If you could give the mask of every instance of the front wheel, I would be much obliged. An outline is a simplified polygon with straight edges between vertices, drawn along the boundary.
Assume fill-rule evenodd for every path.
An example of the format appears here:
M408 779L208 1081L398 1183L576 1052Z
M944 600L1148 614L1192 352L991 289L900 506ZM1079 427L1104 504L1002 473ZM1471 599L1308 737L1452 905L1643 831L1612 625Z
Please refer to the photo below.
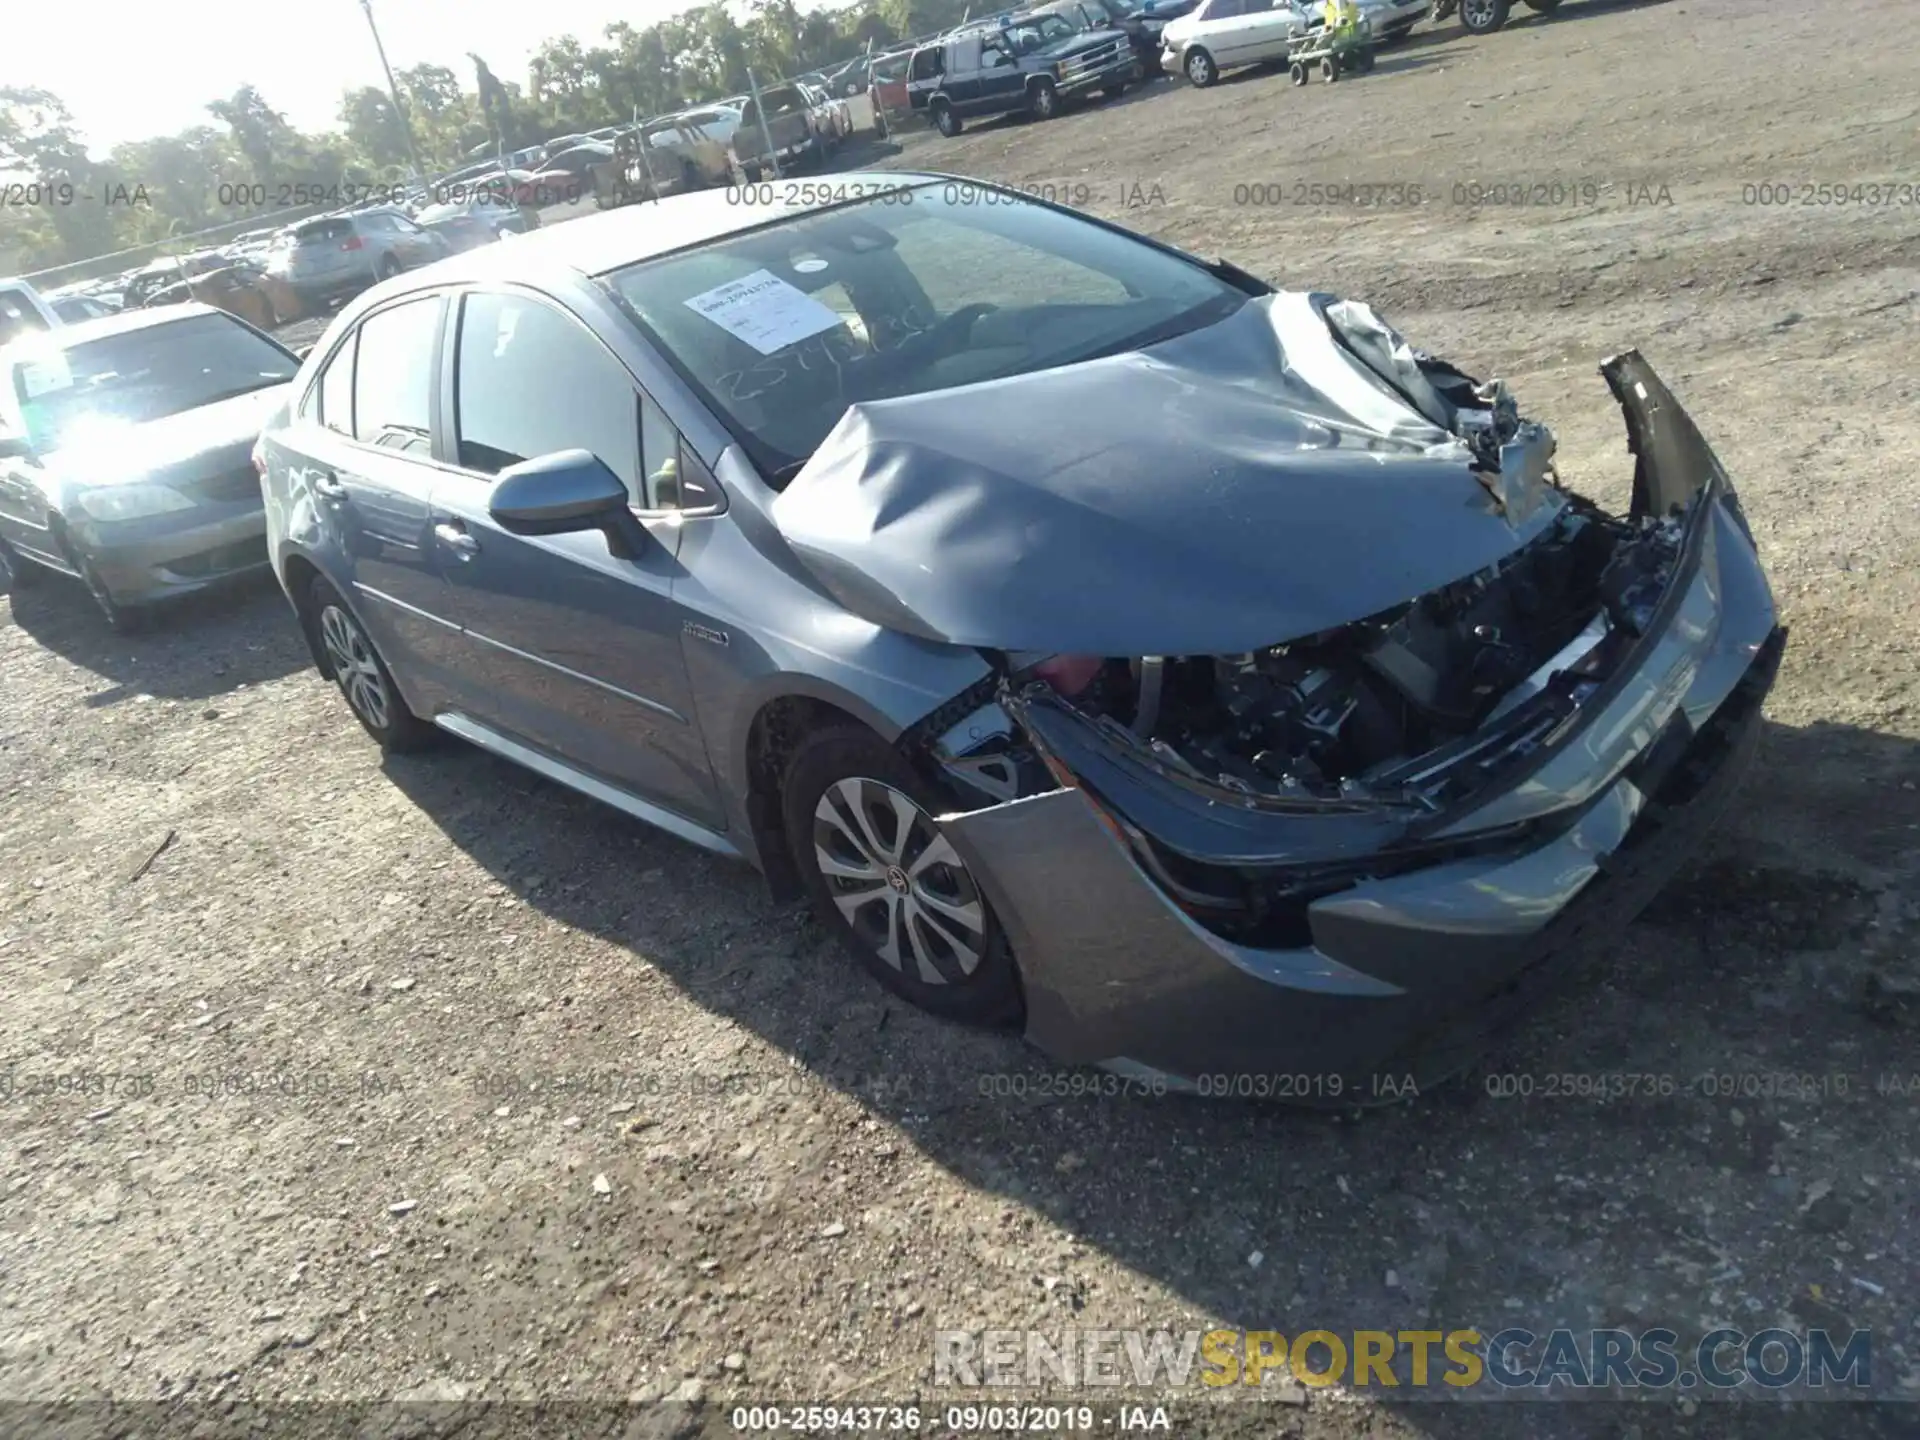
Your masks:
M1008 943L973 873L932 818L942 807L902 755L862 727L836 726L814 732L793 755L783 783L783 817L789 845L818 919L883 986L913 1004L941 1017L978 1024L1003 1025L1017 1023L1023 1009L1017 971Z
M1043 121L1051 120L1058 115L1060 107L1059 95L1052 81L1044 78L1036 82L1032 88L1030 100L1031 109L1035 117Z
M1506 22L1510 14L1511 0L1458 0L1458 13L1463 28L1475 35L1491 34L1499 30Z
M376 267L376 275L378 279L383 281L391 278L399 274L402 268L398 260L392 253L387 253L379 262Z
M393 680L389 668L336 590L323 578L315 578L308 594L307 614L325 661L327 676L335 682L356 718L385 751L399 753L419 749L436 735L434 729L411 712Z
M1196 49L1188 53L1184 63L1184 69L1189 81L1197 88L1206 88L1217 81L1219 74L1218 68L1210 54L1204 50Z

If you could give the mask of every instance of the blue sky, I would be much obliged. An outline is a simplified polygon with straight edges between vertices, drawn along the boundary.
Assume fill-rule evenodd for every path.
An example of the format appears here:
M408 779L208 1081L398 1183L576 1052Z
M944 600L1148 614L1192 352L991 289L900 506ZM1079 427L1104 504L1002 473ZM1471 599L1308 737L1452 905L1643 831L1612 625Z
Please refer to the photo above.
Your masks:
M189 0L176 4L100 4L95 0L9 0L0 50L0 86L38 85L65 100L97 155L117 143L210 122L203 105L250 82L300 129L333 126L342 89L384 81L359 0ZM465 53L475 50L503 78L524 81L527 60L544 39L573 33L591 44L608 24L622 19L640 29L690 5L685 0L374 0L375 15L395 70L423 62L446 64L470 87L474 77Z

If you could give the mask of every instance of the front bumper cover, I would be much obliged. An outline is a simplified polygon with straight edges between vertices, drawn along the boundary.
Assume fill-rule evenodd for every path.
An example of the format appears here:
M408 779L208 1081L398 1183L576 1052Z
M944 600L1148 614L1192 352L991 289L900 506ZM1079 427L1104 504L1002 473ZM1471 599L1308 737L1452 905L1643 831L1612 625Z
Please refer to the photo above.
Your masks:
M941 820L987 894L1022 964L1030 1040L1058 1061L1155 1072L1217 1091L1286 1093L1305 1100L1366 1101L1448 1073L1596 942L1614 938L1677 870L1735 789L1757 743L1759 711L1785 648L1772 597L1730 485L1690 420L1637 354L1608 363L1638 460L1635 509L1660 511L1704 489L1690 568L1676 576L1662 626L1559 746L1526 779L1475 810L1454 832L1532 822L1531 847L1472 857L1358 884L1308 905L1309 946L1256 950L1213 935L1172 903L1079 790L1068 788Z

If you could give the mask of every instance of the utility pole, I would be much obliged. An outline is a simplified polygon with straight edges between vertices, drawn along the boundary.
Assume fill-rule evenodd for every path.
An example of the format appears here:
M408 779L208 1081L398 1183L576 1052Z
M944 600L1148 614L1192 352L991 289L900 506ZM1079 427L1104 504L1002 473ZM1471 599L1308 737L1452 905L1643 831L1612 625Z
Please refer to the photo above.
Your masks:
M418 152L409 112L402 103L390 64L374 18L371 0L360 0L386 77L390 100L402 124L408 151L413 166L415 183L425 183L427 177Z

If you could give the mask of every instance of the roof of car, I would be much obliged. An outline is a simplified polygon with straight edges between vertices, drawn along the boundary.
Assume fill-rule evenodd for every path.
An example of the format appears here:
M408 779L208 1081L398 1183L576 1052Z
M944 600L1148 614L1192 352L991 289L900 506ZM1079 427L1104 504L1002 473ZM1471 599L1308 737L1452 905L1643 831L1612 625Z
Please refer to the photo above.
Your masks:
M62 326L34 338L44 347L63 350L86 342L175 322L184 319L225 313L215 307L197 302L184 303L151 309L141 307Z
M514 237L510 244L482 247L415 272L424 278L509 279L533 266L557 266L586 275L600 275L656 256L706 243L782 219L832 207L834 194L864 193L867 187L906 187L943 182L948 177L920 172L875 171L838 174L832 187L820 187L821 199L807 203L742 204L739 191L717 188L667 197L642 205L627 206L539 228ZM796 193L808 194L812 187L800 187Z

